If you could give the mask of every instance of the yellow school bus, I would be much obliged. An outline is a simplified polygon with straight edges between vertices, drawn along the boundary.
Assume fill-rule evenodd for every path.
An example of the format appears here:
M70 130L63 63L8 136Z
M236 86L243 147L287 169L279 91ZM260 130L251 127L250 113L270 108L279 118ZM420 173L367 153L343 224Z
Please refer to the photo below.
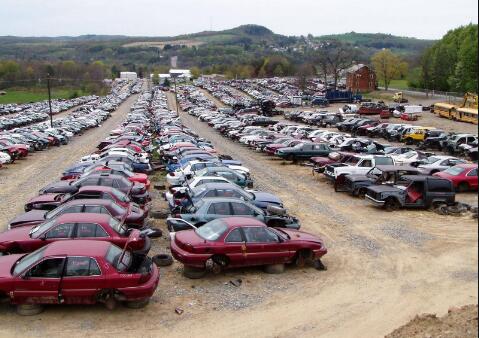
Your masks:
M478 109L470 108L457 108L453 117L453 119L464 122L472 123L477 125L478 123Z
M456 110L456 106L452 104L446 103L435 103L433 109L435 114L441 117L452 119L454 115Z

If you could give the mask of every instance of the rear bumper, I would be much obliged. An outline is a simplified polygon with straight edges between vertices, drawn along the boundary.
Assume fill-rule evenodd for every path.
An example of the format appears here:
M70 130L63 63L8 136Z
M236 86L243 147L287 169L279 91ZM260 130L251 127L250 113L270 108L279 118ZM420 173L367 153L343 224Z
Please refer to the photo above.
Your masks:
M178 261L184 264L192 267L203 268L205 267L205 263L211 255L207 254L193 254L186 251L182 249L176 244L175 240L172 240L170 244L172 256Z
M119 291L123 293L127 301L141 300L146 298L150 298L154 293L158 285L160 276L158 267L154 263L152 266L152 274L149 280L145 283L141 285L133 287L123 288L118 288Z

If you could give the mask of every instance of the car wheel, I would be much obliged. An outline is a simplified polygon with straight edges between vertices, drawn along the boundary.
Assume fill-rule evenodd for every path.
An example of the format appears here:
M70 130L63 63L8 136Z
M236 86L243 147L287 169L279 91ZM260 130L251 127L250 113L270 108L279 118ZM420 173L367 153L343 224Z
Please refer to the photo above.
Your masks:
M365 199L366 193L366 189L364 188L359 188L357 192L357 197L363 199Z
M143 308L147 305L149 304L150 298L147 298L145 299L133 301L129 301L125 302L126 307L133 309L139 309Z
M384 206L387 211L394 211L399 209L400 207L400 205L398 201L394 198L388 198L385 203Z
M315 269L322 271L326 271L327 269L327 268L322 262L320 259L317 259L313 262Z
M459 183L459 184L457 188L458 192L465 192L469 190L470 188L469 189L469 184L466 182L463 182Z
M311 263L311 259L313 256L311 250L301 250L296 253L295 264L297 267L302 268L303 268L306 264Z
M204 268L198 268L185 265L184 266L183 271L183 275L188 278L193 279L199 279L205 276L206 272L206 269Z
M151 238L161 238L163 234L161 229L155 228L148 228L149 231L147 236Z
M42 312L43 312L44 308L43 305L39 304L20 304L16 306L16 310L17 314L24 316L29 316L36 315Z
M152 261L158 266L160 267L169 266L173 264L173 259L171 255L165 254L159 254L152 257Z
M269 265L266 265L265 268L265 272L269 274L278 274L283 273L285 269L285 265L283 264L273 264Z
M448 215L448 207L446 203L438 203L433 206L434 210L434 212L440 215Z

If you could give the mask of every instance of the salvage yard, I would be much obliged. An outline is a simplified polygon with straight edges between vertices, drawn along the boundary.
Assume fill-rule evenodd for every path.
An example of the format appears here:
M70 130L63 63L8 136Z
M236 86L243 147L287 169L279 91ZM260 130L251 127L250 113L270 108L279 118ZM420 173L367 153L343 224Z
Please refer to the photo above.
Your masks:
M373 207L364 200L335 193L332 185L323 176L313 175L310 167L293 164L252 150L228 139L180 109L180 117L183 124L211 142L219 154L230 154L251 170L256 189L270 192L281 198L290 213L301 220L302 230L320 235L325 241L329 253L322 259L328 270L319 271L309 267L304 268L288 267L284 274L267 275L258 268L235 269L218 275L209 274L201 280L189 280L182 275L182 264L175 262L172 266L160 268L160 283L148 306L140 310L131 310L120 306L110 312L100 305L90 307L65 305L48 307L45 312L27 321L15 314L12 307L1 305L4 320L0 329L0 336L92 336L121 335L125 337L189 336L200 337L258 337L383 337L421 313L446 314L450 307L478 303L477 222L468 215L461 217L444 216L425 210L403 210L392 213ZM22 210L24 202L80 157L94 151L94 146L108 135L126 116L137 95L133 95L100 127L74 140L67 146L31 155L28 161L21 160L0 171L0 219L4 225ZM164 220L150 219L150 224L163 229L163 239L153 241L151 255L171 252ZM160 190L152 190L153 208L159 210L167 207ZM153 184L164 185L164 171L150 176ZM168 92L168 109L176 110L174 93ZM461 198L477 205L476 193L466 193ZM218 106L224 105L202 90Z

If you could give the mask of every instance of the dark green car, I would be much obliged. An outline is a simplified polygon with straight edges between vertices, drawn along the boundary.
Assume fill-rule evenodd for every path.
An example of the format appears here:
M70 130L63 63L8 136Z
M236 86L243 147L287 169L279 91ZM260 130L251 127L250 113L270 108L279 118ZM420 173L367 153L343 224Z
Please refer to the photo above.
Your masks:
M298 160L309 159L312 157L327 157L332 150L327 144L321 143L305 142L307 143L300 143L293 147L285 148L281 148L276 151L275 154L277 156L284 159L294 161Z

